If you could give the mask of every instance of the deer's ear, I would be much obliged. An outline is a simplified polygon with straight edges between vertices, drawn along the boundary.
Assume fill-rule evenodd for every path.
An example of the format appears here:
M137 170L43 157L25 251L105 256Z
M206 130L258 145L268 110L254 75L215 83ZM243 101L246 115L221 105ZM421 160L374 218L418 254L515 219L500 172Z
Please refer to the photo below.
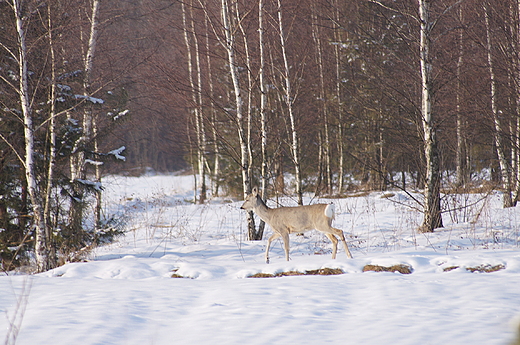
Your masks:
M252 193L255 197L256 196L258 195L258 190L256 186L254 188L253 186Z

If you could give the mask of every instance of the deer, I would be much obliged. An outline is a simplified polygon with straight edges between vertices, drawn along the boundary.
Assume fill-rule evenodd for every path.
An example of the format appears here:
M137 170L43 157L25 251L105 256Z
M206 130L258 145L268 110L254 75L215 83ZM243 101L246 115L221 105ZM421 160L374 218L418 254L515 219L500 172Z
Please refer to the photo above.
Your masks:
M349 258L353 257L347 245L343 231L331 226L335 209L333 204L318 204L290 207L285 207L271 208L266 205L258 193L257 187L254 187L251 194L247 195L241 209L254 212L266 223L271 227L274 233L269 237L265 253L265 261L269 264L269 250L272 241L280 237L283 239L285 255L286 260L289 261L289 234L301 233L315 229L325 234L331 241L333 245L332 255L332 259L336 259L337 247L338 242L337 235L341 239L346 253Z

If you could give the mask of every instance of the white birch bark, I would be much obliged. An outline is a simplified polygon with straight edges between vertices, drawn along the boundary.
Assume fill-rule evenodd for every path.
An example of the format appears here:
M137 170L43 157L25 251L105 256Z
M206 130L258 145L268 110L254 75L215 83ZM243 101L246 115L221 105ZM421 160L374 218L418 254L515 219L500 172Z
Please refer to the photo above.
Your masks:
M212 177L213 184L212 185L212 193L213 197L217 197L219 193L220 173L220 156L219 139L217 129L217 115L216 106L214 102L215 94L214 89L211 54L209 54L210 50L210 39L209 41L210 34L208 22L208 18L205 14L204 21L206 34L205 45L207 53L206 56L207 62L208 76L209 94L211 105L211 130L213 142L214 159Z
M239 5L236 1L235 8L238 28L239 28L241 33L244 46L244 50L246 61L247 87L247 106L246 110L247 126L247 139L246 139L248 155L249 166L249 170L248 175L251 176L252 174L253 160L253 153L251 144L252 136L252 111L253 103L252 105L253 85L252 68L247 35L242 24L243 22L240 15Z
M83 95L88 99L91 95L91 83L93 64L97 43L98 33L100 0L93 0L92 4L89 34L87 49L84 59ZM82 135L76 143L73 150L76 155L76 157L71 165L71 180L81 179L85 179L85 155L84 150L85 146L92 137L92 110L88 101L86 101L85 110L83 114L82 127Z
M268 173L267 141L267 92L265 82L265 63L264 40L264 4L263 0L259 0L259 13L258 17L259 21L259 55L260 60L259 75L260 101L260 111L261 133L261 174L260 178L261 188L261 198L265 201L267 197ZM257 238L262 239L265 226L265 222L261 220L257 234Z
M420 30L420 52L421 86L422 91L421 102L421 109L425 151L426 167L426 171L424 193L424 218L423 223L419 229L420 232L433 232L435 228L442 227L442 221L440 203L440 176L439 159L437 150L436 133L434 117L432 111L432 67L430 55L431 31L432 24L430 21L430 0L419 0Z
M203 124L201 121L202 116L200 115L201 109L199 106L201 96L201 92L198 85L195 84L194 75L192 48L190 43L189 30L188 28L186 6L184 2L181 2L183 23L183 30L185 43L187 51L188 75L191 90L191 94L193 106L193 115L195 127L197 143L197 168L199 175L198 181L200 184L201 190L197 199L197 187L195 187L195 201L200 203L204 202L206 196L205 185L205 169L203 152L202 152L205 141L202 137ZM200 78L200 58L198 55L198 43L196 43L196 53L195 51L196 66L199 71L198 78ZM193 18L192 18L190 27L193 34L194 39L196 39L195 33L193 31L194 27ZM196 174L194 172L195 179L197 180Z
M279 35L281 46L283 61L284 62L283 77L285 81L284 100L286 104L291 127L291 136L292 140L291 145L291 149L292 157L295 169L295 176L296 192L298 200L298 205L303 205L303 197L301 171L299 151L299 139L297 130L296 121L293 109L293 102L294 102L292 93L288 60L286 49L286 40L284 35L281 0L277 0L278 8L278 15Z
M489 8L486 2L484 4L486 35L486 48L487 58L490 80L490 86L491 108L495 130L494 135L494 139L498 157L500 169L502 186L504 190L503 199L503 207L512 207L511 188L509 167L505 153L504 144L502 138L502 125L498 114L496 82L492 52L493 54L493 46L489 18Z
M84 58L83 94L85 101L82 123L82 134L75 144L73 150L73 155L71 159L71 180L74 186L74 195L71 199L69 218L70 225L78 239L83 229L82 225L84 210L84 202L83 204L84 192L82 186L78 185L78 180L86 180L86 158L85 151L86 147L93 137L93 114L92 103L88 100L91 96L91 85L93 65L98 39L99 29L99 16L100 0L93 0L92 5L91 12L89 33L87 47Z
M100 0L93 0L92 5L90 33L89 36L88 48L85 59L85 64L84 85L84 89L88 92L90 91L93 66L93 62L97 45L98 36L99 30L98 31L99 19L99 12ZM90 96L92 95L86 94L84 96Z
M47 247L46 228L44 216L44 209L42 206L42 200L38 190L36 170L34 158L36 153L35 153L33 115L30 100L28 81L28 69L26 37L25 28L23 20L22 5L22 0L13 0L12 3L15 17L18 43L18 52L17 61L19 69L19 87L18 92L20 99L24 123L25 153L24 161L25 175L29 197L30 197L33 214L35 245L35 250L36 268L37 272L42 272L50 269Z
M206 145L207 141L206 137L204 119L203 111L202 88L202 74L200 60L200 53L198 39L195 29L195 21L193 17L193 3L190 7L191 17L191 30L193 37L195 52L194 51L195 59L195 69L197 77L197 82L196 89L193 91L195 95L195 106L196 126L198 146L198 167L200 184L201 188L199 198L199 203L203 204L207 198L206 175L206 166L205 161Z
M235 100L236 112L236 119L237 131L240 145L241 163L241 169L244 200L251 191L251 183L249 173L249 155L244 123L243 108L243 102L240 84L240 78L238 70L238 66L236 60L236 39L235 35L236 31L234 25L232 28L231 17L232 10L229 7L228 0L221 0L221 12L223 28L225 37L224 46L227 53ZM248 233L249 240L255 239L255 227L253 213L247 211Z
M260 66L259 70L260 104L261 138L261 153L262 157L261 176L262 199L265 200L265 191L267 187L268 174L267 169L268 165L267 158L267 114L266 110L267 104L267 92L265 84L265 70L264 35L264 17L263 0L259 0L259 44Z
M48 4L47 12L48 18L48 34L51 65L51 88L49 98L50 107L49 116L49 149L46 186L44 196L44 223L46 227L46 243L50 266L54 267L57 265L56 260L56 249L51 238L53 236L50 224L50 218L51 196L52 192L57 150L56 149L56 64L55 49L53 32L52 9L51 4Z
M194 93L193 68L191 47L188 32L188 26L187 19L186 6L184 1L182 1L181 6L183 26L183 33L187 54L188 79L190 84L191 91L191 95L193 104L196 104L196 97ZM191 164L193 168L194 184L194 202L197 202L198 198L197 197L198 190L197 175L195 167L199 163L194 163L192 159ZM194 147L190 140L190 151ZM190 131L190 126L188 126L188 134ZM197 112L196 107L193 112ZM198 156L198 149L197 147L197 158ZM199 116L195 115L196 119ZM193 154L190 155L193 157ZM189 136L190 139L192 138ZM190 121L187 122L190 123Z

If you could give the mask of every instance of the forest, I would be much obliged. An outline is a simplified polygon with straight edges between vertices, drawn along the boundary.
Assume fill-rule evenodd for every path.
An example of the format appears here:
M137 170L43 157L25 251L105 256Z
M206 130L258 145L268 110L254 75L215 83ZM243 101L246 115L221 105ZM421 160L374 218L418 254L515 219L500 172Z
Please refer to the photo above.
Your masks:
M242 198L258 185L265 199L291 194L301 205L303 194L343 197L355 192L394 189L423 192L418 203L425 216L420 232L430 232L442 226L443 194L501 190L504 207L514 207L520 196L520 0L493 1L487 0L155 0L112 2L100 0L0 0L0 259L4 272L31 261L38 273L80 258L83 252L118 235L120 221L103 212L103 176L110 174L138 175L150 169L160 172L184 171L194 175L197 203L205 203L211 197L226 195ZM248 216L249 240L262 240L263 224L255 224L252 212Z

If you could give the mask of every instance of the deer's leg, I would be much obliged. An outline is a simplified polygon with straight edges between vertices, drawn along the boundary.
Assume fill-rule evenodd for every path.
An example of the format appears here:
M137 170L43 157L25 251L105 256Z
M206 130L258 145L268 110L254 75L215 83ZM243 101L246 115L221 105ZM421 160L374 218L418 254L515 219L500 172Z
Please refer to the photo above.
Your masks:
M288 230L281 234L284 244L284 248L286 259L286 261L289 261L289 232Z
M276 232L274 232L273 235L270 236L268 240L266 249L265 256L266 263L269 263L269 252L270 246L272 241L277 238L281 235Z
M325 233L325 234L331 241L333 245L332 258L332 259L336 259L337 247L338 239L333 234L329 233Z
M333 233L339 236L344 246L345 251L347 255L349 258L353 258L351 253L346 242L344 234L342 230L334 228L330 228L333 230Z

